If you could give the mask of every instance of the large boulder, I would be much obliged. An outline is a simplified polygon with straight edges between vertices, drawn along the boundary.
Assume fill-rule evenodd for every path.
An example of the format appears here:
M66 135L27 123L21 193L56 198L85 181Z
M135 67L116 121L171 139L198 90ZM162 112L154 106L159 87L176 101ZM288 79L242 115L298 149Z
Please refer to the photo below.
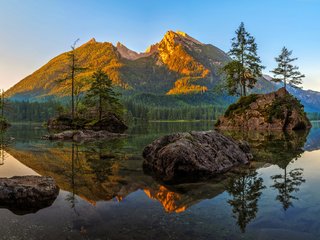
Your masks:
M59 188L52 177L38 176L17 176L10 178L0 178L0 207L5 207L18 214L22 214L34 212L42 208L50 206L56 198L59 192Z
M215 131L206 131L202 132L178 133L161 137L150 144L143 150L143 156L145 159L143 163L144 170L152 173L163 181L168 182L175 182L192 181L197 179L208 178L227 171L233 167L242 164L247 164L252 157L249 146L246 142L238 142Z
M240 98L238 102L229 106L223 117L220 117L216 124L216 128L225 130L232 129L257 130L297 130L310 128L311 124L304 111L304 106L293 96L287 92L285 88L282 88L277 91L267 94L254 94Z

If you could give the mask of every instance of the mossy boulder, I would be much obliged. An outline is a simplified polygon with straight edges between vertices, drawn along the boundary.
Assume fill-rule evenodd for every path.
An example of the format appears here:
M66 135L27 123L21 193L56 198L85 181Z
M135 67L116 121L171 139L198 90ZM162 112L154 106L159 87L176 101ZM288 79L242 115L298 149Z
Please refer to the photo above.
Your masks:
M300 101L290 94L285 88L282 88L277 91L267 94L255 94L240 98L237 103L230 105L223 116L219 118L215 126L219 129L236 129L259 130L294 130L307 129L311 127L311 124L304 111L304 107L300 102Z

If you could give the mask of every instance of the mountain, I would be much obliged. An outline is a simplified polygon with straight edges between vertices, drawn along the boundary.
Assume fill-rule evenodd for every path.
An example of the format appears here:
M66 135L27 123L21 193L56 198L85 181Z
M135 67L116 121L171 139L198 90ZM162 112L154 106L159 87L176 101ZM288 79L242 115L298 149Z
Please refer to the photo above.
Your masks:
M320 92L315 91L311 90L305 90L300 88L296 88L289 85L287 85L287 88L288 92L295 96L305 107L305 111L308 112L320 112ZM267 75L263 75L263 78L274 86L275 90L277 90L283 86L283 84L281 83L277 83L271 82L272 77L271 77Z
M237 98L228 96L224 93L218 93L214 91L216 85L222 82L218 70L222 65L230 59L226 53L211 44L204 44L185 33L178 31L168 31L164 36L161 41L152 45L144 52L138 53L128 48L119 42L115 46L107 42L97 42L94 38L74 50L78 65L85 69L77 75L78 81L90 77L95 70L100 68L107 73L109 77L124 95L145 103L145 99L153 105L161 106L164 101L169 106L176 106L193 104L208 104L225 106L233 102ZM69 53L65 52L55 57L42 67L22 80L6 92L7 96L14 100L42 101L53 98L60 98L70 94L69 84L63 80L68 78ZM288 91L295 95L305 106L307 111L314 112L320 112L320 93L314 91L289 88ZM253 93L266 93L275 91L281 86L270 81L270 77L266 75L258 79ZM90 82L84 86L85 90L89 87Z
M78 63L85 71L78 74L78 79L90 76L96 69L101 68L107 73L114 84L126 90L130 90L134 92L140 92L158 94L168 94L195 93L204 92L213 87L219 80L217 70L219 66L229 59L226 53L219 49L209 44L204 44L198 41L186 34L181 32L168 31L160 42L151 46L143 53L136 53L120 43L115 46L107 42L100 43L93 39L79 47L75 51ZM53 59L36 71L22 80L17 84L7 91L7 96L19 100L30 100L41 99L56 96L63 96L69 94L66 91L66 83L58 80L66 79L68 75L68 68L69 60L68 53L63 53Z

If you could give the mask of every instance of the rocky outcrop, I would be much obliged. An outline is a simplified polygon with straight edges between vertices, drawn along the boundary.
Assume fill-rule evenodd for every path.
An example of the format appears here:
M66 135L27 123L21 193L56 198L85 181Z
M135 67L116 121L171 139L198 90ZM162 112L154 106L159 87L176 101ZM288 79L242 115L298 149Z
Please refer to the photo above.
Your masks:
M37 176L18 176L10 178L0 178L0 207L5 207L18 214L22 214L34 212L42 208L50 206L55 200L59 192L59 188L56 184L53 178L49 177Z
M304 107L297 99L287 92L285 88L282 88L277 91L267 94L254 94L240 98L238 102L229 106L223 117L220 118L216 124L217 128L226 130L227 129L263 130L297 130L310 128L311 124L304 111Z
M64 140L83 141L87 141L99 139L108 139L117 137L124 136L124 134L111 133L111 132L103 130L99 131L87 130L68 130L63 132L54 134L44 135L41 139L48 140Z
M112 133L121 133L125 132L128 128L124 122L116 115L111 113L110 113L106 115L102 120L94 122L85 126L86 129L100 130L104 130L108 131Z
M94 121L82 118L75 118L73 121L70 115L62 115L57 118L53 118L48 121L47 125L48 129L64 130L71 129L78 129L99 130L103 130L114 133L123 133L128 128L124 122L116 115L112 113L108 113L104 118L99 121Z
M204 132L177 133L159 138L147 146L143 152L144 161L143 166L145 170L152 173L163 181L168 182L175 182L192 181L198 179L211 177L229 170L233 167L242 164L247 164L252 157L249 146L246 142L237 142L215 131L208 131Z

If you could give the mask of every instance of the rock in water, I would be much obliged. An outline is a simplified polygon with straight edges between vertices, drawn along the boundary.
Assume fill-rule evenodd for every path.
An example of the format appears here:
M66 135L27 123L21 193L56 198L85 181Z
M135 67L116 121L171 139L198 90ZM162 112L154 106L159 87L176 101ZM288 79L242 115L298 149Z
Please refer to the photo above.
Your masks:
M227 171L233 167L242 164L247 164L252 157L249 146L246 142L238 142L215 131L206 131L202 132L178 133L162 137L154 141L145 148L143 152L144 161L143 166L146 171L150 171L157 177L166 182L179 182L211 177Z
M240 98L238 102L229 106L223 117L220 118L216 124L217 128L225 130L237 129L252 130L297 130L310 128L311 124L304 111L304 106L293 96L287 92L285 88L282 88L277 91L267 94L254 94Z
M59 188L52 177L38 176L17 176L10 178L0 178L0 207L4 207L9 209L15 213L20 214L24 214L34 212L42 208L50 206L56 198L59 192Z
M77 142L86 141L99 140L103 140L115 138L125 136L125 134L112 133L107 131L101 130L102 131L84 130L68 130L60 133L53 134L47 135L42 136L42 139L47 140L72 140Z
M113 113L107 113L101 120L97 121L92 120L83 118L78 118L78 117L73 120L71 116L66 115L62 115L56 118L52 118L48 120L47 125L48 129L64 130L73 129L79 129L85 130L83 129L92 130L103 130L114 133L121 133L125 132L128 128L124 122L120 117Z

